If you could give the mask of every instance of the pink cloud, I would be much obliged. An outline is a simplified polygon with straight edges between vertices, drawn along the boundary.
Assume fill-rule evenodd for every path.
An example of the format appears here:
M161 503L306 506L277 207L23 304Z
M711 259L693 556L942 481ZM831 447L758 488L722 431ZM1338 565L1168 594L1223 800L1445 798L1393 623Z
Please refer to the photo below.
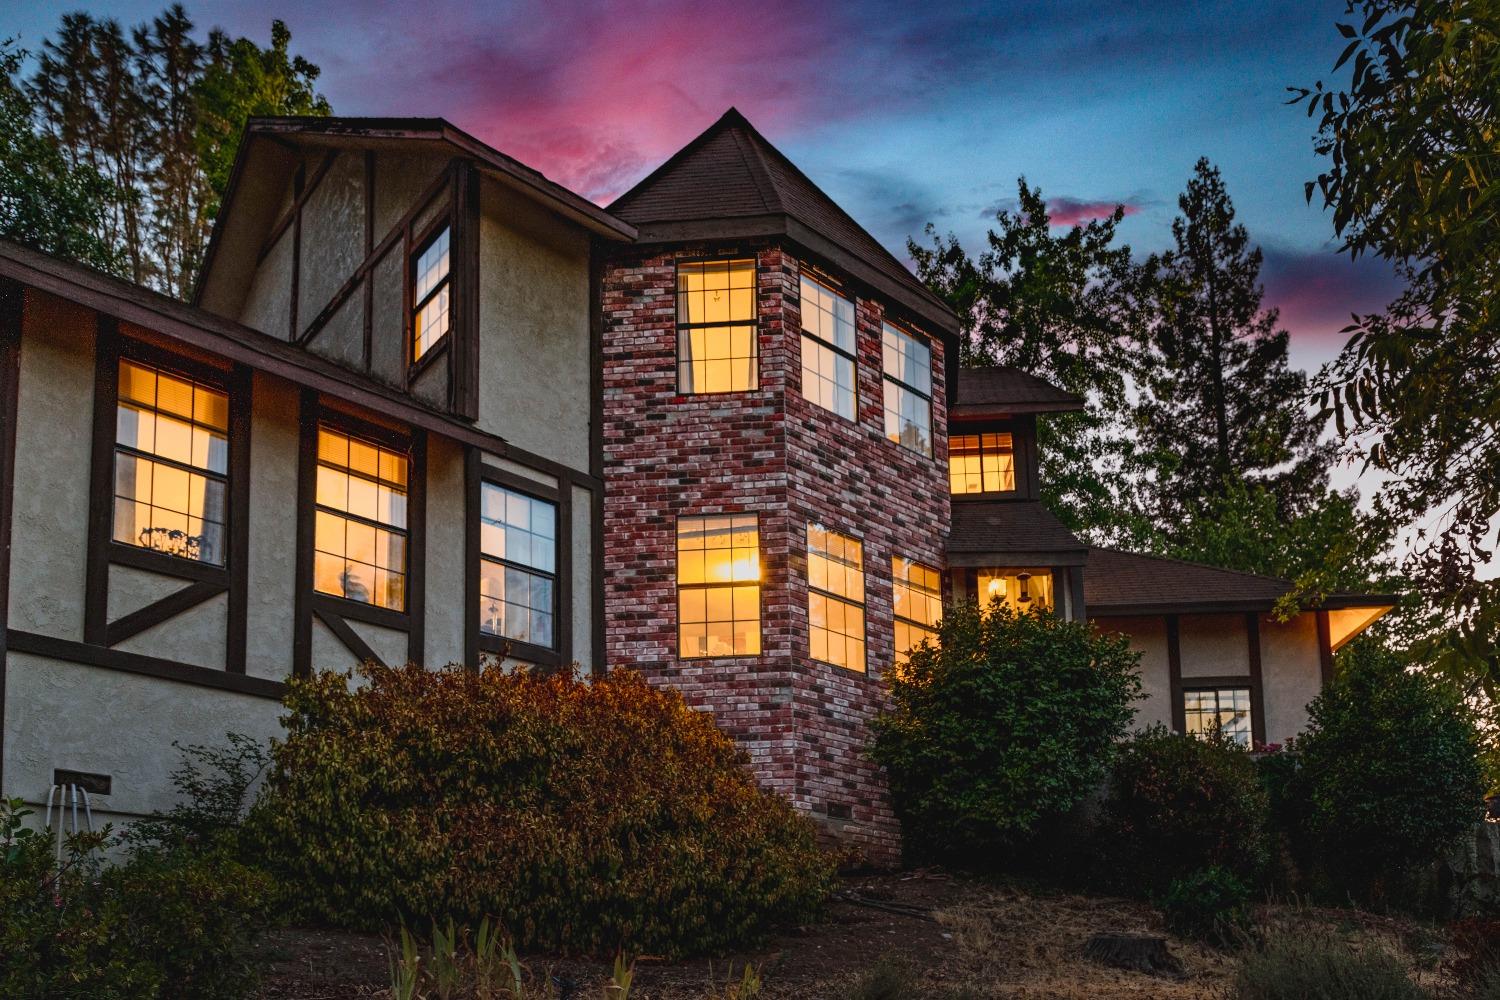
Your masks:
M1081 200L1065 197L1048 199L1047 205L1051 225L1057 227L1068 227L1086 223L1092 220L1110 216L1121 203L1107 200ZM1124 202L1123 210L1125 216L1137 215L1141 210L1141 206Z

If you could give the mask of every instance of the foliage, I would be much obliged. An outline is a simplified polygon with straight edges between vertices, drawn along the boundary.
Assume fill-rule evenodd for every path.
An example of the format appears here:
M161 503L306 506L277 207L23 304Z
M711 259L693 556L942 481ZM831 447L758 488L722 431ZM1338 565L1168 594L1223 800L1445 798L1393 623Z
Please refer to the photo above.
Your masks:
M1161 906L1168 930L1180 936L1220 946L1234 945L1244 939L1250 923L1250 889L1242 879L1222 867L1212 866L1172 881L1161 901Z
M1460 699L1450 687L1422 672L1407 670L1393 653L1367 640L1357 640L1340 653L1335 680L1309 705L1309 725L1298 741L1301 767L1295 779L1306 843L1337 888L1368 902L1393 902L1414 870L1436 861L1464 830L1481 817L1482 792L1474 726Z
M180 797L171 810L137 822L124 834L128 841L139 846L205 852L222 848L232 854L243 854L241 827L250 799L250 790L270 762L268 748L245 734L227 733L225 746L213 746L172 744L183 754L183 762L169 776Z
M1443 970L1461 993L1488 996L1483 990L1500 986L1500 921L1492 918L1470 918L1458 922L1451 928L1449 948L1443 963Z
M0 871L0 909L7 917L0 925L0 995L60 998L142 998L165 997L227 998L249 996L257 978L247 950L256 930L268 919L269 882L264 874L217 854L203 856L155 850L138 850L119 865L103 866L96 860L100 851L113 842L109 831L70 838L61 867L55 864L52 838L25 834L19 827L25 811L14 801L0 808L0 841L6 848Z
M1120 473L1129 446L1125 434L1127 351L1137 321L1131 289L1137 274L1129 247L1117 242L1117 228L1124 217L1124 209L1053 235L1051 218L1041 192L1019 179L1016 209L999 209L984 251L972 258L952 235L940 239L931 225L927 226L928 245L907 242L919 278L954 309L964 323L963 365L1013 365L1090 400L1084 413L1048 415L1039 421L1041 488L1049 508L1068 525L1103 540L1123 540L1134 530L1126 513L1132 508Z
M1338 24L1343 49L1333 67L1339 82L1292 90L1318 127L1314 150L1328 158L1324 171L1307 187L1331 212L1342 250L1355 257L1368 254L1392 263L1406 288L1382 313L1353 317L1350 342L1317 385L1345 440L1387 477L1379 500L1391 516L1423 529L1408 568L1458 624L1430 637L1423 656L1457 678L1482 687L1492 699L1500 692L1500 578L1481 579L1477 571L1493 554L1493 526L1500 511L1500 315L1500 161L1494 136L1500 128L1500 10L1492 0L1353 0L1350 23Z
M113 19L97 19L84 12L64 13L53 36L43 42L34 73L24 87L14 85L5 138L17 151L16 161L34 153L36 161L19 180L4 176L4 199L19 199L37 186L63 194L58 215L31 230L18 225L12 231L35 245L109 269L183 299L190 295L246 120L253 114L329 114L328 102L312 90L318 67L288 52L290 35L282 21L273 22L271 49L214 30L205 45L193 38L194 26L178 3L129 32Z
M28 93L19 83L18 73L27 54L8 41L0 43L0 238L21 242L55 255L73 258L110 273L120 270L121 262L114 248L98 235L114 191L109 182L92 167L70 164L54 140L32 128L35 109Z
M757 938L778 922L804 920L818 909L830 885L831 863L816 847L812 825L781 797L756 787L743 756L707 715L690 710L675 691L653 688L635 673L618 671L586 683L569 672L548 676L490 666L478 672L368 666L354 689L343 674L326 674L290 683L286 740L275 747L266 789L250 819L270 863L294 890L286 904L302 917L367 928L430 915L470 923L491 915L525 948L601 953L625 947L663 954L717 950Z
M1400 960L1375 946L1357 950L1346 942L1331 935L1303 930L1273 934L1262 946L1245 956L1229 993L1231 1000L1425 1000L1427 995L1412 981Z
M1247 751L1218 731L1201 736L1176 734L1159 725L1138 733L1124 745L1111 774L1099 821L1101 879L1125 891L1160 895L1173 881L1215 867L1252 884L1262 875L1268 856L1267 798Z
M1139 440L1138 465L1149 481L1153 521L1169 543L1180 543L1179 532L1200 517L1213 518L1212 505L1237 483L1265 488L1274 498L1279 516L1288 519L1325 492L1330 452L1318 442L1322 428L1308 408L1307 376L1288 365L1289 333L1280 327L1276 310L1264 308L1260 277L1262 251L1250 245L1247 229L1235 221L1235 212L1218 168L1201 158L1178 203L1182 214L1171 224L1175 247L1145 261L1142 289L1149 317L1135 369L1141 395L1133 416Z
M1139 695L1138 653L1132 652L1127 641L1045 613L1016 614L997 600L984 610L972 604L949 608L940 624L938 642L913 649L908 664L891 679L892 709L875 719L871 756L887 769L891 796L910 852L979 865L990 864L1033 836L1043 822L1072 808L1098 783L1133 716L1132 701Z

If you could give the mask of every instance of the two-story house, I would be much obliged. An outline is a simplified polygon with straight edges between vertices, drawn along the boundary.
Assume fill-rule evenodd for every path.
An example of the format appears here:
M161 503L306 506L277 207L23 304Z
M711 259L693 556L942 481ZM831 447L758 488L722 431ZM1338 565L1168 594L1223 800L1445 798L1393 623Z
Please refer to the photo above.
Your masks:
M610 206L602 209L439 119L265 119L250 123L191 306L5 242L0 247L0 792L41 804L56 783L88 786L99 818L128 819L168 805L175 743L219 743L227 731L273 736L287 678L364 661L477 664L488 654L545 668L577 662L586 673L626 666L678 688L744 745L760 778L876 861L895 860L900 836L878 772L865 756L866 725L883 703L882 677L914 642L933 633L945 600L996 595L1126 632L1143 652L1147 717L1194 731L1216 716L1248 742L1295 733L1338 645L1388 607L1389 599L1343 595L1284 624L1268 615L1285 582L1085 547L1038 502L1035 420L1084 402L1015 370L958 371L959 317L733 110Z

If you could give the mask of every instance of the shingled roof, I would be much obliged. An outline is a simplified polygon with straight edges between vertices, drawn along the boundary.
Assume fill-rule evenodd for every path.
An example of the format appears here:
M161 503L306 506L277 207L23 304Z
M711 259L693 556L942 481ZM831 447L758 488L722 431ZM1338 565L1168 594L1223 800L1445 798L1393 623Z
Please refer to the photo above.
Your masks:
M1083 397L1067 392L1036 376L1010 365L959 369L957 391L950 405L950 416L955 419L973 418L998 414L1056 412L1082 410L1086 404Z
M952 503L951 531L948 547L950 565L981 565L998 556L1010 562L1037 565L1083 565L1088 548L1040 502L1008 500L996 501L965 501Z
M636 226L642 243L784 235L897 303L944 334L957 336L959 318L894 256L757 131L738 110L731 108L715 123L609 206L608 212Z

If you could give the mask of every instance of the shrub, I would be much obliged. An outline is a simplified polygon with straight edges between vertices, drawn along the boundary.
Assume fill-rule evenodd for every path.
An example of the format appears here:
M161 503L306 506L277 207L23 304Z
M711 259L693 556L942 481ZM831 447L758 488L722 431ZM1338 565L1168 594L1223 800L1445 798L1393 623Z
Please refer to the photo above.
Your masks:
M1301 766L1295 779L1303 843L1312 856L1303 863L1319 865L1336 889L1369 904L1401 902L1411 882L1483 814L1475 729L1458 695L1442 682L1420 672L1408 671L1390 651L1363 641L1341 655L1340 671L1333 683L1310 704L1308 729L1298 742Z
M908 665L893 674L890 685L893 708L875 720L871 756L888 771L890 792L910 853L972 865L992 864L1084 798L1102 778L1115 745L1133 719L1132 703L1140 689L1136 670L1139 658L1123 637L1102 635L1085 625L1041 613L1015 614L997 602L982 611L972 604L950 608L940 625L938 643L913 649Z
M1234 945L1245 937L1250 924L1250 890L1242 880L1223 868L1216 866L1173 880L1161 902L1167 929L1180 936L1220 946Z
M1493 989L1500 996L1500 920L1489 918L1471 918L1456 922L1451 929L1449 950L1443 963L1444 971L1462 995L1474 994L1483 995L1484 989Z
M1323 933L1281 933L1271 936L1264 945L1248 954L1243 960L1230 991L1231 1000L1426 1000L1426 994L1412 981L1402 963L1389 953L1373 947L1357 951L1345 942Z
M1098 829L1103 881L1129 893L1161 894L1175 880L1215 866L1253 885L1262 873L1267 857L1267 799L1249 755L1229 738L1214 732L1203 737L1175 734L1158 725L1134 736L1122 749L1112 771Z
M157 851L135 851L120 865L103 866L94 859L113 842L109 831L72 838L61 871L54 863L53 842L46 836L24 836L19 826L24 812L15 800L0 810L0 912L6 915L0 926L0 996L65 998L244 997L252 992L257 978L247 950L268 914L269 880L261 873L218 855L198 856Z
M523 671L369 667L357 688L339 673L292 681L287 697L286 740L276 745L265 792L250 818L273 869L288 883L290 907L300 915L341 925L376 928L400 921L453 918L472 927L486 915L497 919L521 948L606 953L621 948L663 954L718 950L753 940L778 922L804 920L818 908L830 887L831 863L816 847L813 825L780 797L757 788L739 751L706 714L689 710L677 692L652 688L637 674L620 670L586 684L569 672L546 676Z

